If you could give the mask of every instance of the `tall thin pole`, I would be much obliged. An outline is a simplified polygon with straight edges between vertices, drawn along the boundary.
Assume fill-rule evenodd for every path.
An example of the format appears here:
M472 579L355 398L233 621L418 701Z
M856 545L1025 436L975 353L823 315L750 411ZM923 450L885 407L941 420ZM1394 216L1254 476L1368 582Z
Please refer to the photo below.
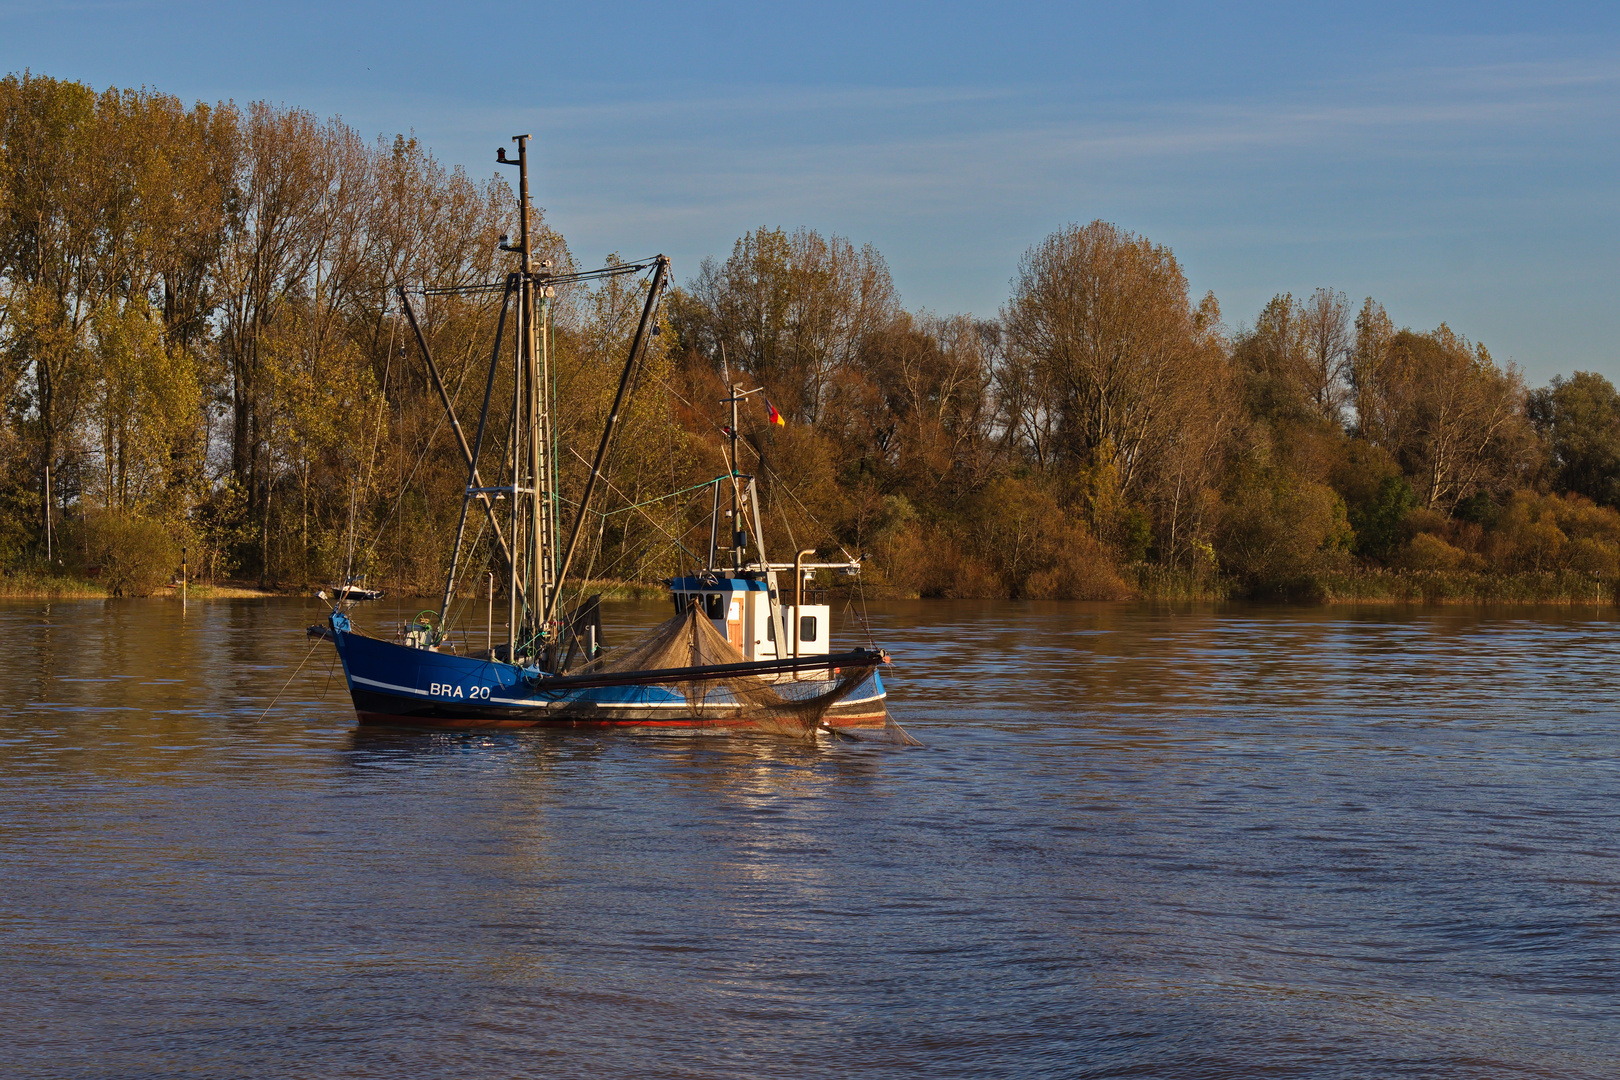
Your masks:
M511 464L511 502L509 510L509 520L512 533L513 555L509 562L508 615L508 662L516 663L517 622L519 606L518 597L520 574L517 560L522 548L519 532L519 505L518 492L521 473L521 460L518 452L522 393L521 368L514 370L512 418L508 435Z
M556 404L555 375L550 358L550 337L551 299L555 294L555 288L548 284L537 289L539 306L538 329L540 340L540 360L539 373L544 402L542 416L544 423L541 467L544 482L540 486L541 511L547 541L542 547L543 571L548 596L561 585L556 578L556 548L559 528L555 492L558 474L556 426L552 411ZM543 265L542 280L549 278L549 262Z
M545 420L544 386L537 362L535 319L535 291L531 277L526 274L523 279L525 324L524 359L528 388L530 424L528 434L530 492L527 497L530 521L528 563L536 619L549 608L550 592L543 567L544 527L542 496L543 439L541 434ZM544 629L536 622L533 633Z
M803 560L805 556L814 554L814 549L806 549L796 553L794 569L794 581L793 648L793 655L796 659L800 654L801 645L800 634L802 623L803 589Z
M44 492L45 526L47 546L47 565L52 561L52 520L51 515L52 497L50 477L50 466L46 463L44 471Z
M740 463L738 457L739 394L741 389L740 384L732 384L730 388L730 437L731 451L732 487L731 535L734 574L740 576L742 564L741 539L743 533L740 515L741 510L737 477Z
M458 523L438 621L442 631L446 627L468 515L469 504L477 490L479 499L487 499L488 492L478 491L478 479L475 464L481 453L485 438L490 402L499 363L500 347L503 336L509 299L513 290L515 275L508 275L502 298L496 333L496 341L489 368L477 430L471 452L465 493ZM351 547L353 513L351 508Z
M514 553L508 604L509 619L508 662L517 663L520 620L533 636L540 628L538 615L549 610L551 600L539 578L541 534L538 497L539 477L537 428L540 404L534 361L534 308L533 267L529 231L529 192L526 151L529 134L511 137L518 145L517 162L510 162L503 147L497 155L497 161L519 167L519 235L516 250L520 256L511 440L512 462L512 498L511 517ZM526 578L529 609L521 619L516 597Z

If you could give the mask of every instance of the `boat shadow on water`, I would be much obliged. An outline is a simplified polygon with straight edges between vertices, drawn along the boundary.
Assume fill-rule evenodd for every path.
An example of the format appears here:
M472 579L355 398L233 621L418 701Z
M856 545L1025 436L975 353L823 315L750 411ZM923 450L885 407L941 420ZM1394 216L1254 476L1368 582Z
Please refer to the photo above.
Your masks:
M889 751L922 745L893 739L824 735L814 740L792 739L757 731L665 731L638 729L600 730L424 730L419 728L361 725L354 728L337 748L344 765L356 771L393 770L470 759L482 762L519 757L544 765L587 764L612 756L615 749L630 740L654 750L662 761L702 766L771 766L795 771L832 765L841 771L865 772Z

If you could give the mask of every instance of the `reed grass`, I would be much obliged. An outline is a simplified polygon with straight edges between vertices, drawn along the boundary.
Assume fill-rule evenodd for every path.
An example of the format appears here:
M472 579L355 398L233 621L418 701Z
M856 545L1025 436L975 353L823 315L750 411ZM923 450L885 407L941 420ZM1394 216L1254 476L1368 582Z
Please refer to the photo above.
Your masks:
M105 587L91 580L69 576L18 570L0 576L0 597L11 599L45 599L104 598L108 595Z
M18 570L0 576L0 599L106 599L110 597L109 589L101 582L71 575L60 575L24 570ZM193 600L263 598L282 594L277 592L229 583L210 585L193 582L189 587L186 598ZM160 589L148 598L153 600L180 599L181 589L176 585Z
M1159 566L1143 563L1134 567L1137 594L1140 599L1155 602L1218 602L1230 599L1240 591L1232 579L1210 573L1198 573L1179 568Z
M1222 602L1227 600L1273 598L1320 604L1398 603L1445 605L1613 605L1620 599L1620 584L1615 577L1569 571L1505 574L1464 571L1421 571L1372 568L1315 575L1282 590L1261 595L1245 590L1229 577L1141 563L1127 570L1127 580L1134 584L1134 599L1151 602ZM103 584L79 577L19 570L0 576L0 599L105 599L110 595ZM607 600L663 600L668 593L663 582L636 582L617 579L592 579L579 593L584 596L599 594ZM191 600L247 599L300 594L308 590L275 591L229 583L211 585L192 583L187 594ZM865 593L870 600L918 598L889 585L869 585ZM179 599L179 588L161 589L152 599ZM854 593L857 586L840 582L829 591L835 594Z
M1320 590L1320 599L1327 603L1393 602L1439 604L1607 605L1616 603L1616 579L1573 571L1505 574L1491 574L1467 571L1425 571L1370 569L1357 572L1321 575L1314 582Z

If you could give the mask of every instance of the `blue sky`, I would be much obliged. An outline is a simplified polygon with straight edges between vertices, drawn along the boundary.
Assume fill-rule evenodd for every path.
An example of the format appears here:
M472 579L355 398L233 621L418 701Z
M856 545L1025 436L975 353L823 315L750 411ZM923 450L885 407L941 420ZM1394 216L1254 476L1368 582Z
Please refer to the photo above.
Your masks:
M1524 367L1532 385L1580 368L1620 379L1620 4L801 4L428 4L0 3L0 67L113 86L146 85L190 99L267 99L341 117L368 134L414 131L445 160L490 176L494 148L518 130L537 136L536 198L582 260L666 251L681 281L751 227L804 225L873 244L885 255L908 307L992 315L1005 300L1020 254L1063 223L1105 218L1174 248L1198 293L1213 289L1231 326L1250 320L1273 293L1327 286L1382 300L1397 323L1428 329L1443 321Z

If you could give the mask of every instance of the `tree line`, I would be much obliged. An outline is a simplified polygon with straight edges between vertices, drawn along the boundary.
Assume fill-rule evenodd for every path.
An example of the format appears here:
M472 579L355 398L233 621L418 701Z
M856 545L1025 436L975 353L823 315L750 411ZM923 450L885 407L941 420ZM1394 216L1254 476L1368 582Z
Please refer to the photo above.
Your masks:
M1620 395L1602 375L1582 371L1538 389L1453 328L1398 329L1380 304L1327 289L1277 296L1249 321L1230 326L1213 295L1195 298L1171 249L1102 221L1061 227L1023 255L1002 310L987 318L906 310L879 251L810 230L753 230L670 292L587 539L586 576L646 581L681 570L706 541L709 506L700 492L665 498L730 469L721 402L729 382L761 387L785 426L751 404L741 417L742 471L758 474L774 548L871 553L867 583L906 595L1083 598L1220 593L1324 595L1354 580L1571 575L1613 583L1620 566ZM508 268L497 239L514 231L517 201L508 185L446 168L409 136L370 142L341 122L266 104L187 105L154 91L104 90L26 74L0 79L0 461L0 560L11 575L103 575L109 586L141 592L172 570L181 544L204 575L292 587L366 573L404 590L434 591L447 558L466 476L392 288L407 285L458 409L476 410L498 311L494 294L445 290L495 280ZM633 279L565 288L553 303L560 464L566 491L577 490L641 305ZM564 239L542 224L538 246L559 270L576 266Z

